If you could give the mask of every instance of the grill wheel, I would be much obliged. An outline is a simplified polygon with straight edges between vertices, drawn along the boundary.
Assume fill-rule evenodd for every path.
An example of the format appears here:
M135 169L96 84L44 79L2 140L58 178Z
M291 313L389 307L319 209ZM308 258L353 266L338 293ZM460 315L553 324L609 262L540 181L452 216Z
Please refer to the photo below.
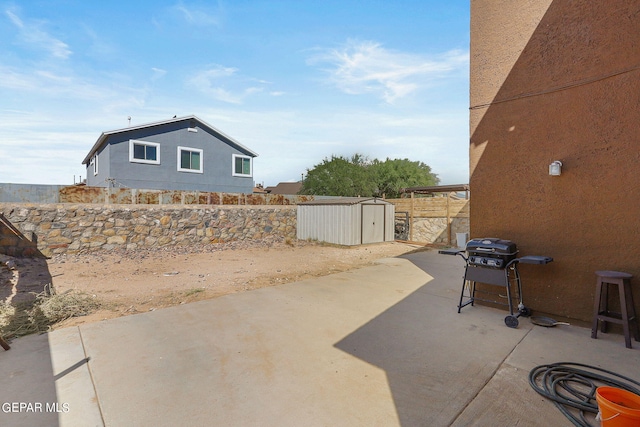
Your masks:
M519 324L519 320L518 319L520 316L525 317L529 317L531 314L531 310L528 308L520 304L519 309L519 313L516 315L510 315L506 316L504 321L505 321L506 326L510 327L511 328L517 328Z

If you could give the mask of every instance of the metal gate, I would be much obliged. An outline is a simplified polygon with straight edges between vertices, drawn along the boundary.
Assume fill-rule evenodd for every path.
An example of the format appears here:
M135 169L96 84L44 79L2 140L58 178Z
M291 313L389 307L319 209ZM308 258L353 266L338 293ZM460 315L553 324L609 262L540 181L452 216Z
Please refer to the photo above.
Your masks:
M409 212L404 212L395 212L394 231L395 229L394 238L397 240L402 240L407 241L409 238L409 229L410 225L409 218Z

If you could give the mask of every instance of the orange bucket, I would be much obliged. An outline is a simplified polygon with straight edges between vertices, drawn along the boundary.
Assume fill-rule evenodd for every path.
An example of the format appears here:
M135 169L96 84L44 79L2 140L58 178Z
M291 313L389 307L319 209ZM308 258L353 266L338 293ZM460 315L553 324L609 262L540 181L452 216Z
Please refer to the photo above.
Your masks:
M611 387L598 387L596 391L596 400L598 405L601 422L601 426L606 427L619 427L640 426L640 396L622 389Z

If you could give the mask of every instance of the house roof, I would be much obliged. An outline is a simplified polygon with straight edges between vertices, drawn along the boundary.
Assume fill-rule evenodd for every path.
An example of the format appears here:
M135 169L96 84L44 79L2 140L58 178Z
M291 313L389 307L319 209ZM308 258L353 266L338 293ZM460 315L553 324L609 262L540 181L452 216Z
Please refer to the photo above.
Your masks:
M166 120L142 124L103 132L97 140L87 155L82 162L82 164L87 164L96 151L104 144L109 136L121 133L173 123L188 120L196 120L201 126L218 135L228 142L247 152L253 157L257 157L259 155L229 136L225 134L216 128L205 122L194 115L190 115Z
M266 187L264 190L271 194L292 195L297 194L301 190L302 186L302 182L282 182L278 184L279 185Z
M253 193L256 194L267 194L267 191L265 189L260 186L255 186L253 189Z
M389 204L390 203L380 198L368 197L341 197L337 198L318 199L311 201L299 203L299 205L353 205L373 201L374 203Z
M457 185L428 186L422 187L415 187L405 188L401 189L401 193L412 193L422 194L443 193L463 191L470 191L469 184L459 184Z

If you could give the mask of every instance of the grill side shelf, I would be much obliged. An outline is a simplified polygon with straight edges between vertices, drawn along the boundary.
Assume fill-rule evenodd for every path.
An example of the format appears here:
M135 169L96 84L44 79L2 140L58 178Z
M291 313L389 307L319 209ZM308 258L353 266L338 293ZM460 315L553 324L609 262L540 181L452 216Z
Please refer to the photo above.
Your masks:
M439 254L450 255L454 255L452 256L458 255L462 258L463 258L465 262L469 262L467 256L465 256L466 251L463 249L457 249L453 248L455 249L447 249L439 250L438 252Z
M539 256L529 255L530 256L526 256L518 258L516 260L521 263L528 264L547 264L554 261L552 257L543 256Z
M453 248L455 249L443 249L438 251L439 254L452 255L457 255L462 253L466 251L463 249L457 249Z

